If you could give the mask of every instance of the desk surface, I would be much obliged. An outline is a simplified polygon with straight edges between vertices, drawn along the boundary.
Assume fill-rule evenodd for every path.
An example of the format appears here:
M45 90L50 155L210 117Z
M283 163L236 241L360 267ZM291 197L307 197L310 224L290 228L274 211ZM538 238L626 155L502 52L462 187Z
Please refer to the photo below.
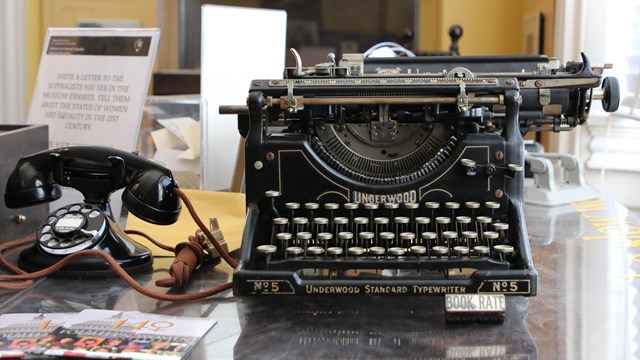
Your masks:
M556 359L640 359L640 294L640 220L618 204L604 200L594 200L556 208L527 206L525 210L534 263L539 275L538 295L530 298L508 297L506 322L501 325L444 325L442 297L236 298L228 291L215 298L185 303L164 302L147 298L132 290L119 279L99 279L87 280L48 278L19 293L0 292L0 313L21 312L73 312L88 308L130 310L175 315L213 317L219 322L188 356L192 359L269 359L273 358L338 359L463 358ZM195 273L188 293L227 281L232 271L227 265L220 265L215 269L203 269ZM171 258L157 258L154 273L137 275L137 280L155 290L154 280L166 277Z

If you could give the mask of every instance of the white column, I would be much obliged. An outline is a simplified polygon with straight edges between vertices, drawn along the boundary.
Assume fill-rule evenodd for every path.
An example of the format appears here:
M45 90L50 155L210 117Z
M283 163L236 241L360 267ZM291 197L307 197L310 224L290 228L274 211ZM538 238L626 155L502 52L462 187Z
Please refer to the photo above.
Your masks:
M27 110L27 101L26 50L25 2L21 0L2 0L0 4L0 124L26 124Z

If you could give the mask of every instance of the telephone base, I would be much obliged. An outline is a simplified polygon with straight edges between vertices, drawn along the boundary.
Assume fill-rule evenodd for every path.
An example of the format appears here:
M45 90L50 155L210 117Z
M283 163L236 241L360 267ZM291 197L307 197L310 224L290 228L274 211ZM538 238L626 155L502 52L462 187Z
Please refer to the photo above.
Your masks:
M79 259L55 272L50 276L67 277L88 277L92 278L117 275L114 269L101 258L95 257L88 257ZM30 272L39 271L55 264L65 257L54 257L41 251L36 244L32 247L25 250L19 255L18 266L25 271ZM149 253L148 255L127 259L116 259L119 265L129 274L133 274L150 271L152 270L153 258Z

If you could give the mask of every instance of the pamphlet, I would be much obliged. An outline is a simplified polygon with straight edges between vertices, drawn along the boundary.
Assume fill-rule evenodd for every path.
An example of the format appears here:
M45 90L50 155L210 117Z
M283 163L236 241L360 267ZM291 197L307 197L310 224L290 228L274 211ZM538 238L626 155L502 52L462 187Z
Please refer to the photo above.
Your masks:
M0 316L0 358L20 358L28 354L63 357L177 360L182 359L215 324L217 320L206 318L169 316L129 311L86 309L78 313L32 314L8 314Z
M35 313L17 313L0 315L0 358L20 358L24 357L25 352L29 352L45 343L49 343L55 345L51 336L51 332L75 314L71 313L51 313L47 314Z

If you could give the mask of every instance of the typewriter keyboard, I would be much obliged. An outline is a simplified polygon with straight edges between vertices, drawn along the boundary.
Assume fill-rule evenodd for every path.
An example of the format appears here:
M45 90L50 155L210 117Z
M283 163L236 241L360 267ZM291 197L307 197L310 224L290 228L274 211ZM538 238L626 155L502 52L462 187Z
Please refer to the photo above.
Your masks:
M337 275L337 271L372 269L377 270L390 269L398 271L412 269L419 273L424 270L437 270L447 278L453 269L461 274L464 269L508 269L516 251L510 235L507 214L498 202L487 201L483 203L471 201L461 202L448 202L362 203L308 203L286 202L277 212L279 216L265 220L263 232L267 237L254 248L255 264L261 268L272 270L297 270L310 269L309 274L324 274L318 270L325 269L324 275ZM274 199L280 195L277 191L268 191L266 197Z

